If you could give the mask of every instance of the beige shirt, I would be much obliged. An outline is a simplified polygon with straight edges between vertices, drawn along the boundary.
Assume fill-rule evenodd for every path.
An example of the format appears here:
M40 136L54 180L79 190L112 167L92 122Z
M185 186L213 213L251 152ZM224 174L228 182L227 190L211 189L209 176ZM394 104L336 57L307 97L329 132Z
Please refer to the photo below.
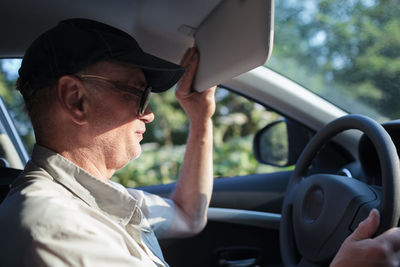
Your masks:
M36 146L31 159L20 178L14 183L9 194L0 207L0 257L2 266L104 266L168 266L164 260L156 236L161 236L171 226L175 213L175 208L172 201L134 189L126 189L122 186L113 182L105 183L96 178L58 154L40 146Z

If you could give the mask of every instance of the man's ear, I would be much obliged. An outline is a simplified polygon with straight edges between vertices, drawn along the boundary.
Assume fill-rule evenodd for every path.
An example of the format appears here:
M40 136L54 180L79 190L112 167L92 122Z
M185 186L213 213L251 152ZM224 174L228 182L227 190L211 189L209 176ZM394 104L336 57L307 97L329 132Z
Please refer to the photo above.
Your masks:
M60 78L57 83L57 87L58 99L62 108L71 119L74 122L79 125L87 124L87 117L84 100L86 101L85 93L86 93L81 82L77 77L67 75Z

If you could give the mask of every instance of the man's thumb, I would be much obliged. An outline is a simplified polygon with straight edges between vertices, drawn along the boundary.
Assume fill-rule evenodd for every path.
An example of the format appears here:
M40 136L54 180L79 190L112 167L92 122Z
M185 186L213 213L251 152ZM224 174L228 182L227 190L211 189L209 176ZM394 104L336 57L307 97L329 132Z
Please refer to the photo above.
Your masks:
M354 241L359 241L368 238L372 237L372 236L377 230L379 225L380 219L380 215L378 210L376 209L372 209L369 214L369 215L366 219L362 221L356 229L350 236L350 238Z

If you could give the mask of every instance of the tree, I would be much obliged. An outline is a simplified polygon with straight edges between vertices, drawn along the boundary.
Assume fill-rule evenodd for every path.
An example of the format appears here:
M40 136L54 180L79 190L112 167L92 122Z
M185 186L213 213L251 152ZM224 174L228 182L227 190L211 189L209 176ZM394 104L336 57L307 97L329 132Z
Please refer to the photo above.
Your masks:
M306 87L313 88L318 93L328 98L335 98L332 88L334 86L347 97L339 96L340 100L349 99L348 103L342 103L345 108L355 104L351 99L359 99L367 106L372 107L388 118L396 118L400 117L400 111L397 107L397 102L400 96L400 6L397 0L376 0L372 1L360 0L311 0L299 2L289 0L285 1L277 1L276 14L276 34L273 61L268 65L275 69L283 71L291 77L298 81L303 81Z

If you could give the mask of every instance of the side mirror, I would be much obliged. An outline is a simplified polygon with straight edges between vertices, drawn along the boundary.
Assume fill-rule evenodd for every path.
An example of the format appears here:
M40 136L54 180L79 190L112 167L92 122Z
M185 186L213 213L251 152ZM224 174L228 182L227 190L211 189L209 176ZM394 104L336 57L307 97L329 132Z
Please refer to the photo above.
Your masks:
M305 146L306 146L314 133L303 126L291 120L281 120L271 123L256 133L253 144L253 148L256 159L261 163L280 167L284 167L294 165L299 157Z

